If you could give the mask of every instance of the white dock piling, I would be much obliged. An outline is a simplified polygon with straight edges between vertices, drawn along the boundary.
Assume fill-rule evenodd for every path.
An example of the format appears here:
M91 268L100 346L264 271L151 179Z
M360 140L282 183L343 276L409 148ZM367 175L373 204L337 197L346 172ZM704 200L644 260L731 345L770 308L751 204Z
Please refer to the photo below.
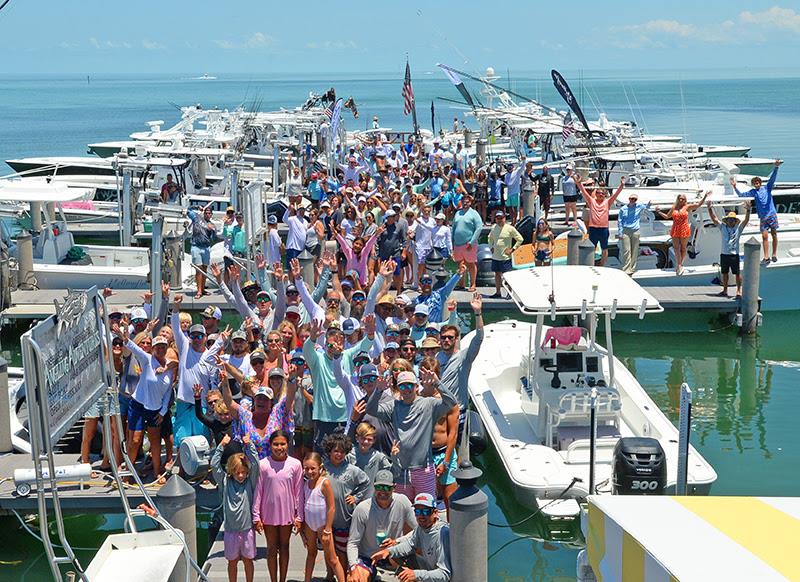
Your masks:
M741 301L742 323L740 335L751 335L756 333L758 323L759 307L760 258L761 246L754 236L744 242L744 265L742 273L742 294Z
M580 258L579 249L582 238L582 233L577 228L573 228L568 234L567 259L567 265L576 265L580 264Z
M189 552L193 560L197 561L196 518L195 510L196 502L196 494L194 489L183 479L178 474L173 474L157 493L155 501L158 508L163 517L176 529L183 533ZM169 580L171 582L185 582L187 563L183 560L179 560Z
M691 416L692 392L688 384L682 383L680 390L679 434L678 451L678 461L676 491L676 495L687 495L688 465L688 458L691 424Z

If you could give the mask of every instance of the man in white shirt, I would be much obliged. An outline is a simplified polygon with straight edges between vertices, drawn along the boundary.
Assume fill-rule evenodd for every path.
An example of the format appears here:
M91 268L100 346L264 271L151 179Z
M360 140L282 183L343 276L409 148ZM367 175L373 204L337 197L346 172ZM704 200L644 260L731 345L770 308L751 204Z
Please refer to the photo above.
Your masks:
M302 206L296 206L292 203L283 215L283 222L289 226L286 242L286 264L288 265L292 259L296 258L305 248L306 239L308 227L308 222L305 218L305 208Z

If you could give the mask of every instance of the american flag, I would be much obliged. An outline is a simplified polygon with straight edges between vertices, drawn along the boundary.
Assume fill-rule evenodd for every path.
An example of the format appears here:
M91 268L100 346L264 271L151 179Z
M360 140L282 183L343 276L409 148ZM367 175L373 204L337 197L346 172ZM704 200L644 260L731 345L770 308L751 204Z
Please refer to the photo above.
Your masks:
M407 61L405 73L405 78L402 91L402 95L404 99L404 115L409 115L414 110L414 95L411 80L411 76L409 63Z
M326 107L323 112L329 119L332 119L334 106L335 105L335 101L330 103L326 106Z
M565 140L571 135L575 133L575 129L570 112L567 112L564 118L563 122L562 135L562 139Z

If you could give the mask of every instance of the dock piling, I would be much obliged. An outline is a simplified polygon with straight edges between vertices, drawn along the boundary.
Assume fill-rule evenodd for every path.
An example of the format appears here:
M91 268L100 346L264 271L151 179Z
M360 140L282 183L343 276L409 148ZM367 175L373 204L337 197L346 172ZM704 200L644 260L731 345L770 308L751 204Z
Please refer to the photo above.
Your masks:
M11 403L8 388L8 370L6 360L0 357L0 453L6 453L13 452L13 447L9 412L11 407Z
M579 254L579 264L586 266L594 266L595 262L595 246L587 238L579 243L578 256Z
M751 335L756 333L758 322L759 304L760 259L761 245L755 237L750 237L744 244L744 265L742 275L742 296L741 301L742 323L740 335Z
M34 278L33 263L33 243L31 233L23 232L16 239L18 258L18 271L17 284L19 289L30 290L34 288L33 282Z
M579 229L574 228L569 231L567 239L568 240L567 253L567 265L580 265L580 260L579 247L582 240L582 235Z
M197 557L196 520L196 492L188 483L177 474L173 474L156 494L156 504L162 516L166 520L176 529L182 532L192 558L196 563ZM181 559L176 565L175 569L169 579L170 582L185 582L187 563Z
M488 496L475 485L482 472L471 465L467 455L453 475L458 483L458 488L450 497L450 548L453 579L462 582L484 582L489 579L487 566L488 558L487 542L488 530Z

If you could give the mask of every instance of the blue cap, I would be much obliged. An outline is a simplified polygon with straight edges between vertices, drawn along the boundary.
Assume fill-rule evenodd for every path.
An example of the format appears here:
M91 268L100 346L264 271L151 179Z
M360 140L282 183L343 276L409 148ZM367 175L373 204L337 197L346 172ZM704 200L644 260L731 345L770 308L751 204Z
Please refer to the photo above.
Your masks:
M373 364L369 363L362 365L359 369L358 375L360 379L361 378L369 376L379 376L377 367Z

